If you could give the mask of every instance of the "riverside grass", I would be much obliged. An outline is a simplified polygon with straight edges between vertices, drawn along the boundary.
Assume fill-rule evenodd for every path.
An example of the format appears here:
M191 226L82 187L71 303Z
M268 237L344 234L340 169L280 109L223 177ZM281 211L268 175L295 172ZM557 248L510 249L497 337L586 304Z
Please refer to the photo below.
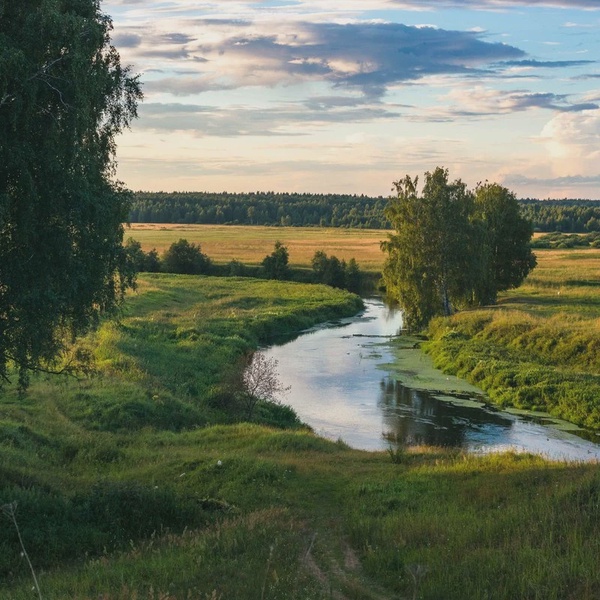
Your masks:
M546 411L553 415L587 428L600 429L600 249L584 250L537 250L538 266L521 287L503 294L497 306L457 313L453 317L433 320L429 327L430 341L423 346L432 356L437 367L467 380L485 390L492 401L501 405L536 411Z
M457 451L412 447L392 461L387 452L367 453L317 437L284 412L265 407L260 419L286 425L285 430L254 423L235 423L219 392L220 377L237 353L262 342L272 333L291 333L313 322L357 311L356 297L323 287L251 280L144 274L119 324L105 323L98 332L82 342L96 357L98 375L82 381L37 378L25 399L8 388L0 398L0 505L16 501L19 526L45 600L186 599L431 599L590 599L600 597L600 475L597 465L551 463L528 455L469 456ZM32 583L9 522L0 531L0 598L22 600L32 597Z

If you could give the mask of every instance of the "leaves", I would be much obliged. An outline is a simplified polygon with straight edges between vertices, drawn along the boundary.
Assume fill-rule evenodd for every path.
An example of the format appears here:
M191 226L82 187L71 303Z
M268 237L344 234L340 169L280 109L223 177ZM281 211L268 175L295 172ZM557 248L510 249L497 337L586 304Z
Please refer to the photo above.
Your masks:
M136 105L141 96L138 80L120 65L118 52L110 45L111 20L100 12L96 0L72 0L59 3L48 0L28 0L5 4L0 25L0 376L7 378L11 361L17 366L21 387L27 386L27 372L56 361L73 337L96 323L100 313L115 310L133 277L122 246L123 222L127 221L130 195L118 182L113 181L115 137L136 115Z
M271 279L284 280L288 278L289 274L289 268L288 263L289 259L289 255L287 247L283 245L280 241L276 241L274 247L274 251L269 255L264 258L261 264L266 278Z
M407 176L394 184L398 197L390 199L385 213L396 231L381 245L387 256L383 271L383 278L388 295L402 305L408 327L421 328L435 315L448 315L460 308L495 302L498 291L518 286L535 266L535 260L529 244L532 234L531 224L521 217L515 195L497 184L479 185L475 192L470 192L462 181L449 182L447 170L439 167L432 173L425 173L422 193L417 190L418 179Z

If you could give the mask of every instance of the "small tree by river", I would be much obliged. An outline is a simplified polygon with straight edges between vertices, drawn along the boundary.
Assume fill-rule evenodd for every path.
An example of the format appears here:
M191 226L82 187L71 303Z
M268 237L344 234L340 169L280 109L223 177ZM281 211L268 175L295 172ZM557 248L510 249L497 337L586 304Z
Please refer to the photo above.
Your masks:
M246 412L246 418L251 419L255 408L258 402L279 403L279 396L285 394L290 388L283 385L279 378L277 370L278 360L266 357L262 352L256 352L248 357L247 364L242 376L242 388L239 392L239 399Z

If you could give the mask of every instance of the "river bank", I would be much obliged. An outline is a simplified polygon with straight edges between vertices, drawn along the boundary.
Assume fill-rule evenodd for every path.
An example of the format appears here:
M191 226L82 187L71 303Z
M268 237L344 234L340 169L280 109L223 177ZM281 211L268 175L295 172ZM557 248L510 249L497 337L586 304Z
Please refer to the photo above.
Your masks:
M593 600L600 593L600 574L595 566L600 549L600 475L596 465L554 463L529 455L503 454L474 457L459 450L419 447L402 453L364 452L318 437L295 423L285 422L285 428L238 422L228 411L218 384L234 356L263 335L344 314L348 296L333 290L284 283L169 276L143 277L120 323L108 323L82 343L96 356L96 376L76 381L37 377L25 399L6 387L0 397L0 505L17 502L16 517L21 537L36 571L44 600L217 599L223 600L360 598L366 600L403 597L444 598L448 600L524 598ZM22 600L31 598L32 582L13 523L7 519L0 531L0 597Z
M434 367L432 359L421 351L422 339L402 333L402 313L385 305L381 299L365 299L366 309L361 314L311 329L290 342L274 345L262 351L268 359L277 361L280 378L291 387L283 400L293 408L301 420L309 425L320 435L333 440L339 439L355 448L367 450L386 450L390 447L421 445L451 447L470 452L481 453L511 450L536 453L557 460L600 460L600 446L582 438L595 435L566 422L553 419L549 415L527 411L507 412L494 407L482 390L462 379L443 373Z
M449 318L432 320L428 332L431 340L423 348L432 356L436 367L465 379L482 388L493 402L503 407L542 411L589 429L600 431L600 249L580 251L537 250L538 266L521 287L503 294L497 306L459 313Z

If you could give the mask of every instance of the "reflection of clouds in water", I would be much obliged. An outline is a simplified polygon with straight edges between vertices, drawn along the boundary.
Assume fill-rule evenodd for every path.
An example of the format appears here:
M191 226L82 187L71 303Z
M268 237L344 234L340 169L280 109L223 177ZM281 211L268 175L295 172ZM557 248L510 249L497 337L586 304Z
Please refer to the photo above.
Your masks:
M400 311L386 309L381 302L369 301L362 317L344 320L343 327L317 329L287 344L266 349L264 353L278 360L278 373L283 384L292 388L284 401L295 409L301 419L321 435L333 439L341 438L353 447L371 450L385 450L390 444L381 435L385 432L411 443L461 447L479 451L515 448L557 457L584 460L600 456L600 447L565 433L523 421L517 417L487 407L475 398L436 392L424 392L404 387L390 376L383 377L379 366L394 361L393 353L381 343L385 341L380 336L391 336L398 331L401 318Z

